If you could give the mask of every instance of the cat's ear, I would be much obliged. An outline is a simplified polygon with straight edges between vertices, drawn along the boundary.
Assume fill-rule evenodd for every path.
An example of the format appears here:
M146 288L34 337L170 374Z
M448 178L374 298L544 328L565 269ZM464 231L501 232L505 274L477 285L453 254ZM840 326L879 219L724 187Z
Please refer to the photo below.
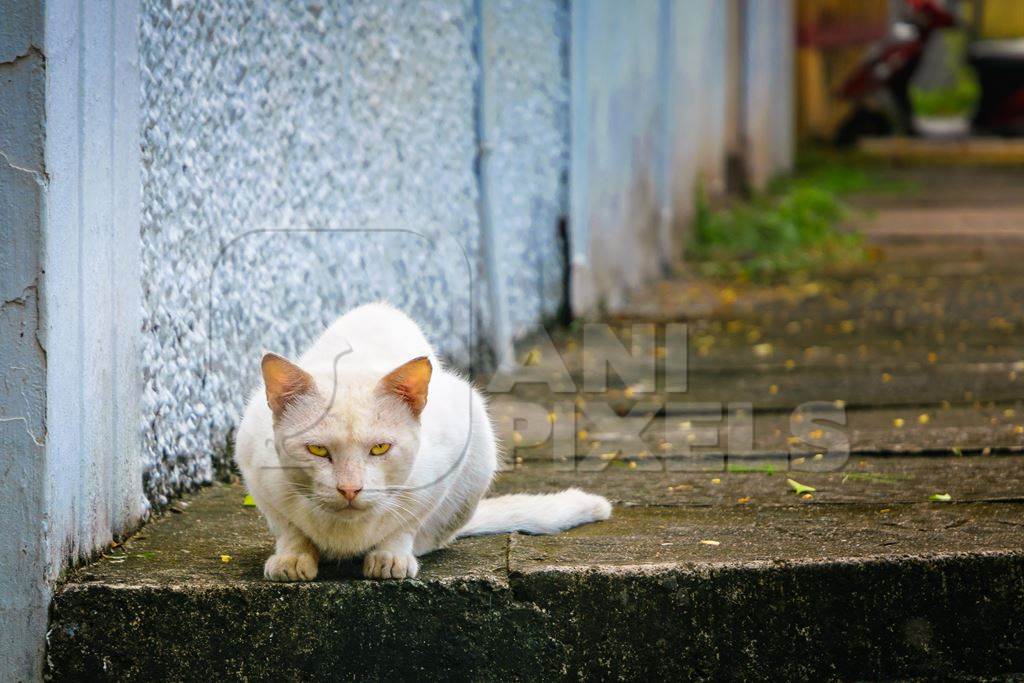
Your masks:
M279 417L287 404L294 399L302 395L315 391L315 384L313 378L300 368L283 357L272 353L266 353L263 357L261 366L265 385L268 404L275 416Z
M383 392L396 396L408 405L414 416L418 418L426 404L429 383L432 373L432 366L430 360L424 356L411 360L400 366L381 379L377 389Z

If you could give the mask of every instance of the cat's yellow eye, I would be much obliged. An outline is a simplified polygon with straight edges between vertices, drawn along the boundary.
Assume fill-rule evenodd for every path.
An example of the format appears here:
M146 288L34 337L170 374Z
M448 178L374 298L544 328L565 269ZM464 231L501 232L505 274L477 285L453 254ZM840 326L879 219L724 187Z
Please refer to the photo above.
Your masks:
M376 444L370 448L370 454L375 456L379 456L384 454L388 452L391 448L391 444L387 443L380 443Z
M315 444L310 444L305 447L309 453L315 456L322 457L327 457L329 454L328 449L323 446Z

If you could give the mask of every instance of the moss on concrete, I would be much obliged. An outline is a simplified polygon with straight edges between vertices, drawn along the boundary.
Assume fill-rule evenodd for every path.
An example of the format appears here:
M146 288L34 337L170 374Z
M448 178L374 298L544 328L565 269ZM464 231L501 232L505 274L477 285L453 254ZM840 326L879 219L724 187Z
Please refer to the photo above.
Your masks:
M441 677L453 680L542 680L666 676L763 678L769 670L798 678L824 674L838 678L991 674L1024 669L1024 645L1015 636L1024 625L1024 508L1017 502L878 504L874 499L815 506L799 502L769 505L651 504L656 498L635 488L632 495L646 504L618 507L612 520L551 537L504 535L458 541L449 549L425 557L420 578L406 583L359 580L355 563L325 565L316 583L272 584L261 579L261 565L272 546L256 509L242 506L242 487L217 485L192 498L178 513L169 513L99 561L72 573L55 597L49 640L49 672L54 680L349 680ZM507 486L529 489L537 481L511 473ZM618 472L593 488L610 491Z

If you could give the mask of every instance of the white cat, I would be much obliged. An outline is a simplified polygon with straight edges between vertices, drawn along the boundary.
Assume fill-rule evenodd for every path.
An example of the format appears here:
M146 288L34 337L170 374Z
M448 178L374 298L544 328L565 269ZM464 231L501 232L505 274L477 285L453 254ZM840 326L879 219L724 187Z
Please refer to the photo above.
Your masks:
M261 364L264 384L248 404L238 432L235 457L250 492L276 538L276 552L265 562L265 577L277 581L314 580L320 558L342 558L364 555L363 575L375 578L413 578L418 572L418 556L443 546L457 536L503 532L552 533L611 516L611 506L605 498L573 489L549 495L509 495L483 500L498 465L498 448L484 399L467 381L442 367L417 324L403 313L383 303L358 307L337 320L295 364L277 355L266 353Z

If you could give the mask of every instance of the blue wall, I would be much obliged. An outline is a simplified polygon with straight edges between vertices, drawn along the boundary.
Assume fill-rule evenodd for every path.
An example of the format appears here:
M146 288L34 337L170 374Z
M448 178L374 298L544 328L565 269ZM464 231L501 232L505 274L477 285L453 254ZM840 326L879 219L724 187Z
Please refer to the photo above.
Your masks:
M775 3L767 0L748 0L748 16L746 22L746 88L743 94L745 98L746 125L744 142L748 150L747 166L753 187L763 187L771 178L792 168L795 145L794 83L795 75L794 55L795 35L794 4L789 1Z
M759 188L791 167L793 147L793 2L789 0L589 0L572 3L571 156L572 299L577 314L620 309L648 282L673 269L681 261L698 190L711 195L722 194L726 185L726 156L741 153L751 186Z
M556 314L563 295L563 250L559 240L558 223L568 212L569 106L568 58L569 16L567 0L482 0L483 33L486 49L481 62L485 70L488 128L489 152L493 166L490 207L497 238L497 263L503 279L512 336L517 337L531 330L543 318Z
M35 12L28 2L6 7L0 34L0 239L0 356L4 368L0 385L0 543L0 671L26 678L41 668L49 589L46 579L45 527L39 522L45 517L46 356L42 341L43 325L41 272L43 243L40 227L44 206L45 59L42 47L42 12Z
M660 200L658 191L660 150L664 142L662 123L663 86L660 77L662 4L655 0L642 0L625 4L612 0L596 0L572 4L572 157L570 175L572 179L573 302L576 309L586 313L603 305L614 310L623 304L627 295L658 274L664 262L659 237Z
M88 2L22 0L4 3L0 23L0 236L0 362L4 363L0 392L0 540L0 677L7 681L40 679L51 585L70 561L86 559L116 536L135 528L143 515L142 474L139 452L139 324L138 57L136 5L103 0Z

